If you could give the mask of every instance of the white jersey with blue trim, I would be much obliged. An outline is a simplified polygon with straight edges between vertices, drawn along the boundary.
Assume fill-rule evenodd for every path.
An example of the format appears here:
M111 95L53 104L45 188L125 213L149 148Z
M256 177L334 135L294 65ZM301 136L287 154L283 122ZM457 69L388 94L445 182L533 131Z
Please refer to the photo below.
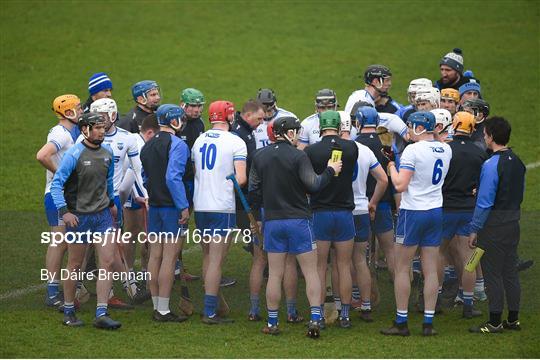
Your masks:
M307 145L311 145L321 141L320 130L319 113L314 113L303 120L301 124L301 128L300 133L298 139L299 142ZM351 127L350 136L352 140L356 139L358 134L358 130L354 127Z
M111 133L106 133L103 143L107 145L112 149L114 165L114 175L113 179L115 196L119 195L119 190L125 173L124 164L125 159L129 158L131 164L135 171L135 173L140 172L142 167L139 155L139 149L137 143L136 134L133 134L119 127L115 127L115 130ZM81 134L76 142L80 142L84 139ZM140 180L139 184L142 184L142 180Z
M58 167L66 151L74 145L72 134L69 130L61 125L59 124L51 128L47 136L47 143L51 143L55 145L57 152L52 156L52 160L58 169ZM49 193L52 180L55 174L48 170L46 170L46 179L45 194Z
M267 128L269 121L265 120L254 130L255 142L256 140L256 149L262 148L270 144L269 137L268 138ZM295 114L291 112L281 108L277 107L276 112L274 116L270 121L273 121L281 117L290 116L290 117L299 118Z
M408 210L427 210L442 207L443 202L442 187L447 174L452 156L452 150L448 144L437 141L420 141L406 147L401 157L400 164L400 170L406 169L414 172L407 188L402 194L402 196L400 208Z
M363 101L371 104L375 109L375 103L373 97L364 89L360 90L357 90L352 93L349 97L346 104L344 111L350 114L353 108L354 104L360 101Z
M247 148L245 143L241 138L234 134L226 131L211 129L199 136L196 140L192 148L192 154L191 158L194 164L195 173L193 202L195 211L208 212L235 213L236 206L234 189L232 181L225 178L235 172L234 161L246 161L247 155Z
M391 113L386 113L382 112L378 114L380 119L379 126L385 127L389 131L397 134L404 138L408 131L408 127L399 116Z
M368 205L369 201L366 192L366 185L368 176L370 171L380 165L375 155L370 148L362 144L355 142L358 148L358 157L353 174L353 181L352 186L353 188L355 207L352 214L357 215L368 213Z

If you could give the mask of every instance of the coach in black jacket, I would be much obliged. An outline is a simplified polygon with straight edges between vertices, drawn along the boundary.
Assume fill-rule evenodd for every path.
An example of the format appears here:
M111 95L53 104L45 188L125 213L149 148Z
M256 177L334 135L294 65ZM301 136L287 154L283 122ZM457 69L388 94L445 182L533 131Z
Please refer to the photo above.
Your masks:
M311 319L308 329L308 336L318 337L321 317L321 293L320 282L317 270L317 254L307 193L315 193L328 185L336 172L341 170L341 162L327 162L327 167L321 171L320 175L316 174L306 153L295 148L300 127L299 119L291 117L282 117L275 120L273 127L277 142L257 151L254 157L249 177L249 193L255 208L264 204L265 215L264 238L264 248L268 252L269 276L267 288L268 325L262 331L273 335L278 332L277 326L279 302L281 297L281 284L284 273L287 254L296 255L306 281L306 290L311 309Z

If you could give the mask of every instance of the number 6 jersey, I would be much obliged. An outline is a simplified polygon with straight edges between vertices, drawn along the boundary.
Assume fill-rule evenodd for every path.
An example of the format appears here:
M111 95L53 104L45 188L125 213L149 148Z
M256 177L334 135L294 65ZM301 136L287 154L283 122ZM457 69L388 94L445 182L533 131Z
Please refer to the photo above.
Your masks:
M234 173L234 161L246 161L247 153L247 149L243 140L235 134L226 131L211 129L198 137L193 146L192 151L192 160L194 164L195 173L194 192L194 210L200 212L208 212L235 213L235 200L234 189L232 181L226 179L227 176Z
M443 183L449 168L452 152L448 144L435 141L420 141L406 147L401 157L400 164L400 170L406 169L414 172L407 188L402 194L402 196L400 208L408 210L427 210L442 207L443 202L442 189Z

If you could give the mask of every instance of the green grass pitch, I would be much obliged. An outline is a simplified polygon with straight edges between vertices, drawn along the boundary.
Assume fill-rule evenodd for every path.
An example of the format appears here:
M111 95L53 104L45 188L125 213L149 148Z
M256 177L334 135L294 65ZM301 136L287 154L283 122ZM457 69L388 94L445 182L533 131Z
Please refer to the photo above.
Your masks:
M279 105L296 113L301 119L313 112L313 97L318 88L334 88L342 105L350 93L361 86L360 74L369 63L385 63L394 73L391 95L400 102L406 102L406 86L411 79L421 77L437 79L439 58L456 46L464 49L465 69L471 69L482 82L483 96L492 104L492 113L506 116L513 125L511 145L527 165L540 161L538 138L540 71L540 7L538 1L349 1L345 2L315 1L198 1L3 1L0 10L1 135L0 140L1 224L0 239L0 357L228 357L232 358L289 357L438 357L495 358L540 357L540 302L535 291L540 275L539 264L522 274L522 332L489 337L469 335L466 331L471 323L459 320L460 311L448 311L434 320L441 335L428 339L420 338L421 316L412 314L411 327L414 336L405 339L385 338L377 330L390 323L394 315L393 294L385 271L379 275L383 299L374 314L376 321L368 325L356 320L349 332L334 328L324 331L319 342L304 338L304 327L283 325L284 335L267 338L260 333L261 323L249 323L246 318L249 302L247 285L250 257L238 245L232 249L223 273L240 279L237 285L225 290L236 324L210 328L200 323L197 314L184 324L156 324L150 320L151 309L148 304L130 312L112 311L124 326L117 332L97 331L91 327L95 298L79 312L88 325L80 329L63 328L60 314L43 307L44 288L40 288L39 269L44 266L45 245L39 243L39 233L48 230L42 208L45 173L35 159L35 153L44 142L48 130L57 122L50 109L52 99L61 93L74 93L86 100L88 78L93 72L106 71L114 81L114 96L123 114L132 106L129 88L136 80L156 79L161 86L164 102L177 102L181 88L194 87L201 89L209 100L228 99L240 105L263 86L277 90ZM540 168L528 170L520 250L521 256L539 261ZM199 273L201 253L195 249L185 260L190 270ZM199 312L202 299L200 282L190 285ZM307 307L304 292L300 289L299 308L306 313ZM172 303L176 304L180 292L175 288Z

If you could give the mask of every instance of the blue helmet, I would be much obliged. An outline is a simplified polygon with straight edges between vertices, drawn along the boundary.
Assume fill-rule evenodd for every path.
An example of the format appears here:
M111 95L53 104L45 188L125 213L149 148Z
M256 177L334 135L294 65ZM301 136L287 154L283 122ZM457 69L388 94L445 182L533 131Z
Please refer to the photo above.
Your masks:
M380 120L378 112L372 107L368 106L362 106L357 109L355 116L360 128L367 127L377 127Z
M182 127L182 122L181 120L184 115L184 110L180 106L173 104L163 104L157 109L156 114L157 119L160 126L171 126L174 130L178 130ZM178 119L179 124L178 126L174 126L170 123L175 119Z
M426 132L433 132L436 124L436 119L434 114L430 112L426 111L420 111L411 114L407 119L407 123L412 125L414 130L415 126L421 125L424 127Z
M135 83L132 87L132 95L134 100L137 101L138 96L142 96L144 97L150 90L155 89L159 89L159 86L156 81L150 80L145 80Z

